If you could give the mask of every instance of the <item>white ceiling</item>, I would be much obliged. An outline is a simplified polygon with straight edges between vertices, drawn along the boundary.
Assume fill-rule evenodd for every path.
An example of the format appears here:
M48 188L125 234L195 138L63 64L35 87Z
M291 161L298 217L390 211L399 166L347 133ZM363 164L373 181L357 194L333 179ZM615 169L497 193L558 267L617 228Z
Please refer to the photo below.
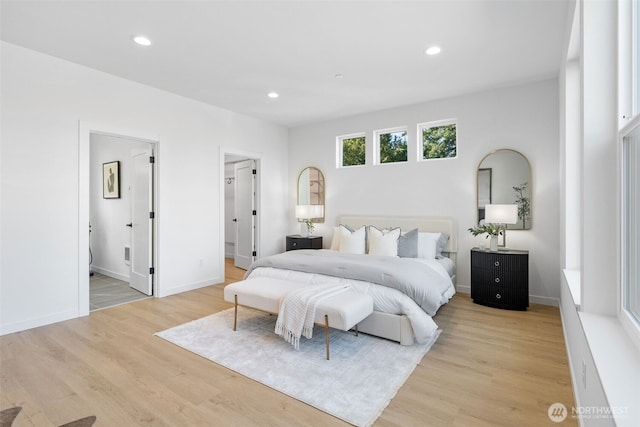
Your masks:
M335 118L549 78L557 76L562 57L568 0L329 1L121 1L1 1L1 36L2 40L227 109L291 127ZM144 33L154 44L145 48L135 45L130 37ZM442 53L434 57L425 56L425 49L434 44L442 46ZM272 90L278 92L281 98L271 99L265 95Z

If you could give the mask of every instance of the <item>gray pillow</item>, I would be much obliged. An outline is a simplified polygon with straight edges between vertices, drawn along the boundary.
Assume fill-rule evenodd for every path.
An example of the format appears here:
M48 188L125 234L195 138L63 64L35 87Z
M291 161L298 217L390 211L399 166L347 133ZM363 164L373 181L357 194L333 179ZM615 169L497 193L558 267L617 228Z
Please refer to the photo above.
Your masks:
M400 236L398 243L398 256L408 258L417 258L418 254L418 240L419 232L417 228L416 228Z

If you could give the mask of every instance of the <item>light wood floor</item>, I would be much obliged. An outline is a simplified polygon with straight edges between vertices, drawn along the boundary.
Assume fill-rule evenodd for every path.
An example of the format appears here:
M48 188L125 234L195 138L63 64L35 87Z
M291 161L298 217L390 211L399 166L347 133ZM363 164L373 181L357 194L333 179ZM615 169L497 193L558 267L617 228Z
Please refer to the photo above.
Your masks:
M158 338L153 333L232 307L223 300L223 284L160 299L153 298L94 312L89 316L0 337L0 409L16 406L24 407L13 426L55 426L90 415L97 415L97 426L346 426L344 422ZM377 421L374 426L553 426L547 415L549 405L559 401L570 409L574 402L558 308L534 305L526 312L498 310L473 304L467 294L457 294L434 318L444 332ZM244 272L227 265L227 283L240 280ZM578 425L570 417L562 425Z

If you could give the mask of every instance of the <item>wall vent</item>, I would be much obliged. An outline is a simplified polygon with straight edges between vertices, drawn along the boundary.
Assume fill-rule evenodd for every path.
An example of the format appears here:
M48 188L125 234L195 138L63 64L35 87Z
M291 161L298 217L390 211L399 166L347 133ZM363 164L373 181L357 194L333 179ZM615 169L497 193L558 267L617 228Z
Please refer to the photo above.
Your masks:
M130 258L130 246L124 246L124 260L126 264L130 264L131 259Z

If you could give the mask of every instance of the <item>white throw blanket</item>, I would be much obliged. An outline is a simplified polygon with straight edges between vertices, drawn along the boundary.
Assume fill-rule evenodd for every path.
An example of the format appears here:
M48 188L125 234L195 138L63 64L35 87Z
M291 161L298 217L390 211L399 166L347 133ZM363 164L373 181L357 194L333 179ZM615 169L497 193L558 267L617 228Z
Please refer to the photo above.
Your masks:
M299 340L302 334L307 338L312 338L316 308L319 301L334 295L347 291L351 286L347 284L343 284L337 285L331 284L329 285L318 285L306 286L287 293L280 303L280 307L275 329L275 333L283 338L297 349L299 349Z

